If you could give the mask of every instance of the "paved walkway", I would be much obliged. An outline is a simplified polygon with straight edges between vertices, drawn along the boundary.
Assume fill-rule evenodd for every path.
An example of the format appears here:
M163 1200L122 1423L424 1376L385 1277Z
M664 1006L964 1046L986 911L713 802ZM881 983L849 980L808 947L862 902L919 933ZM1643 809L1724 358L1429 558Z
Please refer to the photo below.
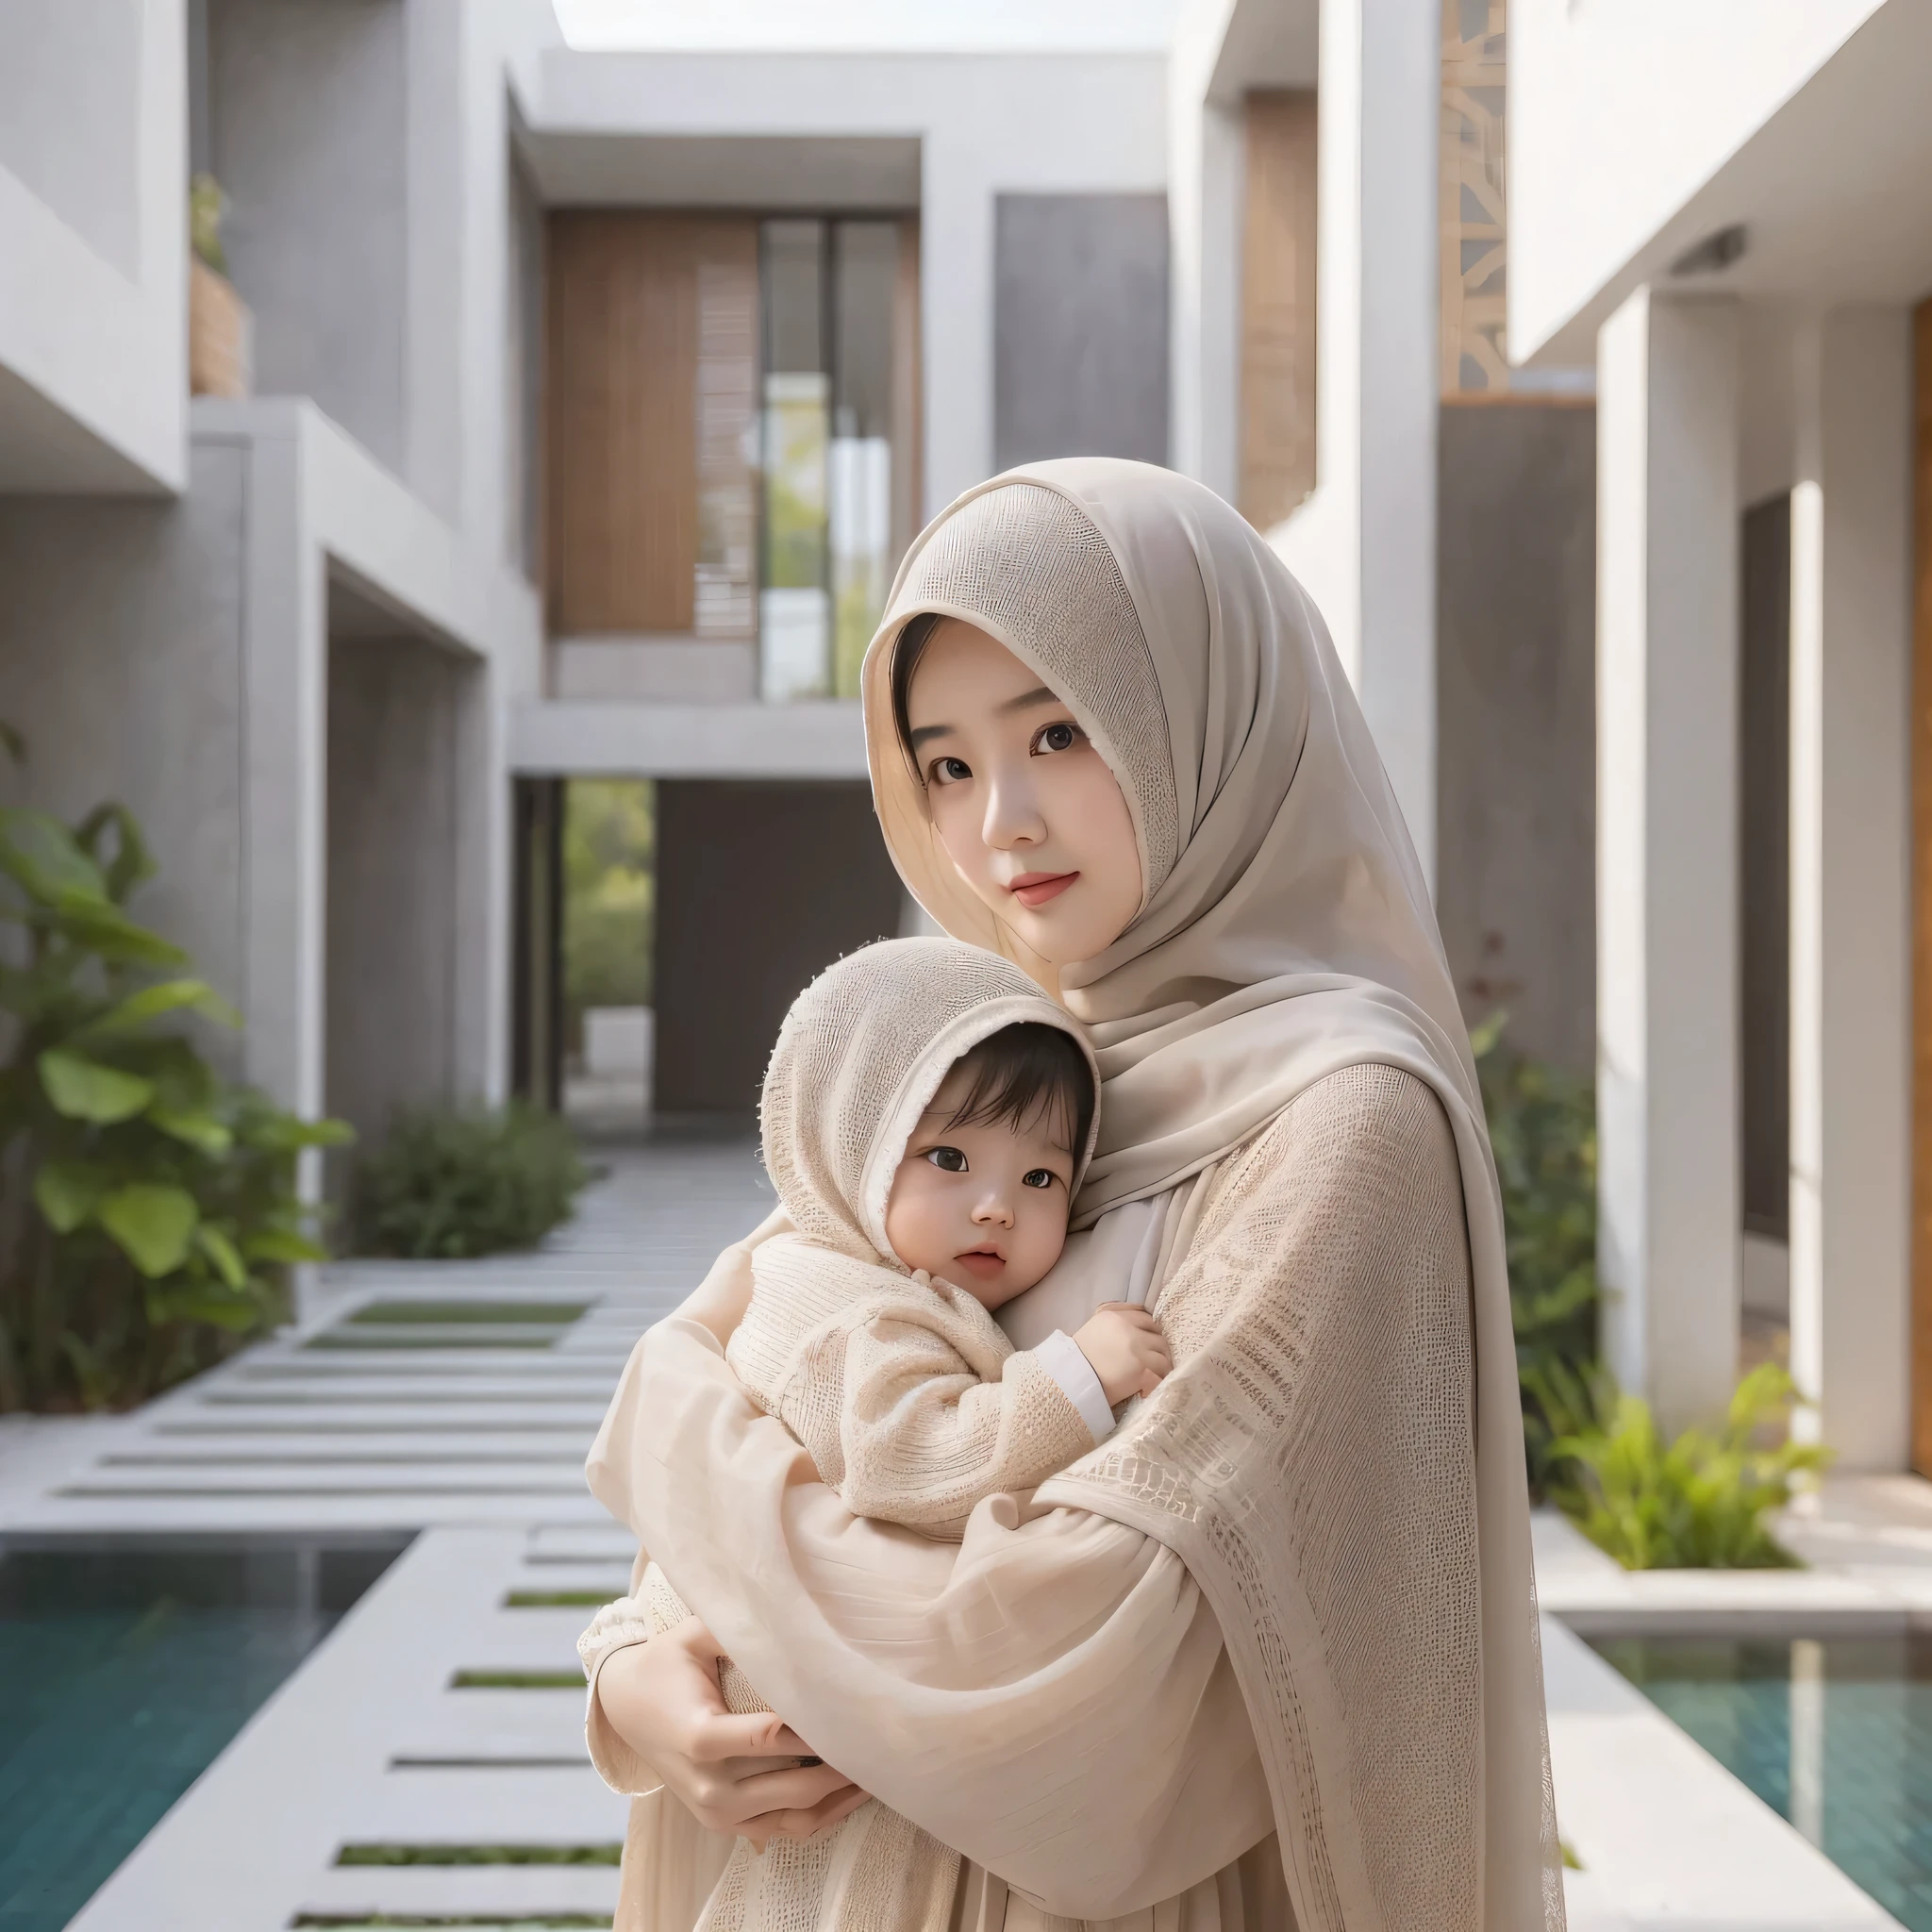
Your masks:
M414 1533L408 1550L73 1922L86 1932L274 1932L292 1924L605 1923L614 1903L623 1807L587 1766L574 1642L593 1605L622 1591L635 1545L585 1492L580 1465L624 1360L640 1331L690 1290L716 1252L764 1214L771 1195L746 1139L599 1153L609 1175L586 1194L577 1219L536 1255L453 1264L349 1263L326 1270L305 1324L125 1419L0 1436L0 1532L15 1537L175 1533L301 1535L345 1541ZM487 1862L509 1845L522 1862Z

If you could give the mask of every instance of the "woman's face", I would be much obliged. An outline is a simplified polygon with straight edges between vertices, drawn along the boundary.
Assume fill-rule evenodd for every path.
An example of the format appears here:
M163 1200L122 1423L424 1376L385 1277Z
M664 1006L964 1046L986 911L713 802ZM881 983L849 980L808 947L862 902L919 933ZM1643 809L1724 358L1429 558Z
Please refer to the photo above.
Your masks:
M908 696L912 745L939 837L958 872L1001 924L1057 969L1092 958L1114 941L1139 909L1142 884L1131 819L1118 782L1063 702L1005 647L975 627L949 618L937 626L919 660Z

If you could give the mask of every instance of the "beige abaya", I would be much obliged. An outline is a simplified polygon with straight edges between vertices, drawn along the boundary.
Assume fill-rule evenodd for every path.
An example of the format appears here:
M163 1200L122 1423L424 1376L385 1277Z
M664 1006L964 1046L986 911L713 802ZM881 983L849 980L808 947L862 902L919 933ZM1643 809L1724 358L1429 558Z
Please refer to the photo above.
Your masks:
M1178 1367L1111 1439L1030 1497L982 1503L957 1552L846 1515L783 1430L748 1403L705 1331L674 1320L639 1343L590 1463L593 1489L672 1570L695 1610L814 1750L965 1857L953 1922L1013 1929L1068 1920L1179 1928L1557 1932L1562 1924L1500 1210L1465 1039L1424 886L1385 775L1316 612L1267 546L1210 492L1161 470L1097 459L1037 465L971 491L927 529L906 562L866 671L868 738L881 825L908 885L949 932L999 950L1006 938L943 858L890 720L890 651L908 619L925 609L967 619L998 639L1067 702L1123 784L1141 849L1141 908L1108 952L1058 976L1060 998L1088 1027L1105 1077L1098 1148L1078 1205L1088 1240L1031 1298L1056 1322L1106 1292L1123 1244L1151 1251L1149 1286ZM626 1891L700 1883L694 1854L672 1853L626 1876ZM661 1796L640 1804L639 1854L675 1810ZM593 1724L608 1774L650 1782Z

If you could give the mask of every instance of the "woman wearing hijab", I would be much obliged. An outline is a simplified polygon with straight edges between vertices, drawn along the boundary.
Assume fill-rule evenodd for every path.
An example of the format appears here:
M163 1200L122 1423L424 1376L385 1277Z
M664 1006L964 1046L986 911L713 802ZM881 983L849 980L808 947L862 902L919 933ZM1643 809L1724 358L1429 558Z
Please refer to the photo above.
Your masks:
M1265 543L1205 488L1147 465L1085 458L1013 471L963 496L925 531L905 563L863 675L869 757L881 828L908 889L949 933L1015 958L1088 1029L1104 1079L1097 1148L1075 1208L1085 1240L1017 1309L1016 1341L1137 1285L1173 1343L1176 1370L1103 1444L1032 1495L982 1504L957 1551L853 1518L733 1379L721 1353L749 1273L749 1246L729 1250L687 1307L640 1341L590 1460L592 1490L637 1531L697 1615L686 1631L607 1655L591 1691L591 1747L607 1775L637 1792L621 1924L691 1926L704 1900L697 1826L760 1839L808 1832L874 1794L963 1856L949 1924L976 1932L1129 1924L1185 1932L1560 1932L1562 1920L1500 1208L1468 1048L1425 890L1390 787L1317 613ZM715 1685L726 1650L786 1721L726 1716Z

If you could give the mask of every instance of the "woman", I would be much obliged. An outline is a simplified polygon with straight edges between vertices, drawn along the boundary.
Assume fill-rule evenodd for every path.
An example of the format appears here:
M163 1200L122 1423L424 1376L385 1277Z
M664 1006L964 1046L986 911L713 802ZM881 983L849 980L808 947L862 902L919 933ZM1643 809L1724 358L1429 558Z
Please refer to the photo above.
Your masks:
M908 886L947 931L1016 958L1090 1029L1105 1078L1100 1140L1077 1208L1088 1241L1020 1307L1049 1327L1143 1279L1175 1351L1176 1372L1102 1446L1027 1501L983 1505L958 1552L846 1516L782 1430L747 1403L720 1355L748 1273L744 1248L727 1252L696 1297L640 1343L590 1462L595 1492L636 1527L701 1619L671 1638L628 1645L616 1606L593 1686L591 1737L602 1767L641 1790L626 1899L657 1886L657 1924L690 1923L708 1868L691 1826L802 1835L874 1793L966 1857L951 1924L1010 1932L1069 1920L1178 1928L1555 1932L1562 1925L1500 1212L1465 1038L1426 893L1385 775L1316 612L1267 546L1211 492L1158 468L1085 458L1011 472L959 499L914 546L864 672L868 750L881 827ZM724 1715L714 1674L721 1644L796 1729Z

